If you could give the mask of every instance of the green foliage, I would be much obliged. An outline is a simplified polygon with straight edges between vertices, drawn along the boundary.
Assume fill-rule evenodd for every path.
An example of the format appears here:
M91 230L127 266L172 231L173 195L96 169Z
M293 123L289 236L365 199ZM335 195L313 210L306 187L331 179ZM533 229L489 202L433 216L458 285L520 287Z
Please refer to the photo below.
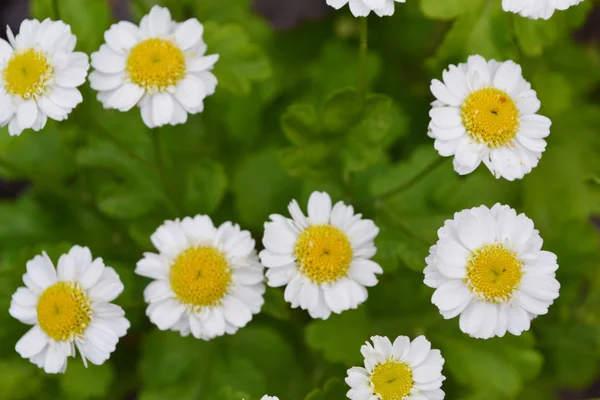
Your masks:
M368 17L369 46L361 65L358 48L360 21L344 9L286 32L278 31L254 11L251 0L134 0L129 5L135 23L155 4L167 6L178 21L197 16L203 24L207 53L221 56L213 69L219 81L215 95L206 99L204 113L190 117L185 125L148 130L136 109L126 113L103 109L86 83L82 88L84 100L65 122L49 122L43 131L10 138L6 128L0 129L0 174L3 180L28 181L28 186L16 198L0 200L0 343L0 399L166 399L259 400L266 392L286 400L334 400L346 397L345 370L362 364L360 346L372 335L426 335L446 358L444 389L449 400L556 400L563 389L579 390L593 384L600 372L600 253L596 228L591 219L600 215L600 96L600 54L597 44L572 39L593 7L592 0L557 13L548 21L533 21L501 10L501 0L425 0L397 3L394 17ZM336 201L342 199L379 226L376 261L385 269L378 285L369 289L369 300L357 309L322 320L311 320L306 312L289 308L281 288L267 288L262 313L238 333L206 342L172 332L162 332L148 322L142 292L148 281L134 274L135 263L152 247L149 236L164 220L209 213L217 225L230 220L251 231L260 251L264 224L272 213L284 214L292 198L304 205L312 190L327 190ZM544 248L558 254L561 296L547 314L532 321L532 329L521 337L509 336L486 341L471 339L459 332L457 319L445 321L431 302L432 290L422 284L424 261L444 221L461 209L497 203L508 204L532 218L544 239ZM541 101L541 111L553 121L547 148L538 166L521 181L496 180L483 166L468 176L457 175L450 160L439 157L427 133L431 78L440 78L448 64L463 62L471 54L518 62ZM20 284L27 260L44 250L55 260L74 244L87 245L119 273L126 289L116 302L123 306L133 326L106 364L85 369L80 360L70 359L66 375L50 376L16 354L13 346L28 328L7 314L12 294ZM103 43L103 33L114 21L106 0L31 0L32 17L64 19L78 38L77 50L92 53Z

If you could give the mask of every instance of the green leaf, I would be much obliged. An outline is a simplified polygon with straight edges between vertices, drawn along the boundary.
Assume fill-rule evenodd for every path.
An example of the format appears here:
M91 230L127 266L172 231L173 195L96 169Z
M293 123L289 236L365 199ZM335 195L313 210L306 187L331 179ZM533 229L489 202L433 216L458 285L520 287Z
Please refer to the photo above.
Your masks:
M221 202L225 194L228 183L227 176L221 163L205 163L207 164L193 166L187 173L187 177L186 190L184 196L184 206L189 214L210 214L214 212Z
M568 110L573 106L574 98L573 89L567 77L559 73L547 71L540 71L533 76L532 83L542 104L542 113L551 116L560 114Z
M214 342L208 342L197 340L192 337L183 338L178 332L161 332L155 329L145 336L142 348L143 354L139 366L140 375L145 386L151 388L166 388L186 380L190 382L201 379L213 362L212 357L216 348ZM200 384L207 384L203 380Z
M328 381L322 389L315 389L308 394L305 400L321 400L340 399L345 398L346 393L348 390L348 386L342 381L339 379L333 378Z
M370 323L364 305L355 310L346 311L341 314L333 314L328 320L316 320L310 323L307 327L305 333L307 343L312 349L317 350L323 353L326 359L332 362L340 362L347 366L357 365L361 362L360 347L368 338L370 331Z
M547 20L534 20L516 15L513 18L515 35L520 46L525 54L532 56L540 56L545 48L552 46L557 37L557 28L553 19Z
M32 11L32 16L40 20L47 18L55 20L59 19L70 25L72 32L77 38L77 49L88 54L99 49L100 45L104 42L103 33L110 26L110 13L109 4L104 0L87 0L83 2L76 0L57 0L55 3L47 0L34 0L31 5ZM58 4L58 10L53 9L52 4Z
M337 40L329 40L323 45L318 58L307 69L307 74L311 84L310 98L312 99L314 104L321 105L323 100L327 98L330 93L338 91L342 88L356 85L359 74L359 64L356 62L357 56L355 45ZM365 63L367 88L371 88L380 74L382 69L382 61L380 55L373 51L369 51Z
M261 312L274 318L281 320L290 320L290 310L289 306L285 300L282 291L275 288L267 288L265 294L265 303L262 308Z
M339 91L331 95L325 102L323 111L322 122L323 128L327 131L334 133L345 133L354 126L361 114L363 102L359 93L355 88L347 88ZM368 111L373 112L374 105L370 102Z
M252 43L248 35L241 26L234 24L221 25L209 21L205 26L205 39L208 46L208 53L219 53L219 60L215 66L214 73L222 89L237 95L244 95L250 93L253 82L265 82L271 75L271 66L269 60L260 47Z
M488 59L493 58L501 60L518 58L518 52L511 35L512 29L511 14L503 11L500 2L489 2L482 0L475 0L469 4L468 11L458 17L445 37L442 45L438 48L436 56L437 60L436 69L446 68L448 62L456 61L463 62L472 54L479 54Z
M410 182L422 171L429 165L440 157L431 145L425 145L416 149L411 155L409 159L390 166L377 175L372 179L368 190L371 197L379 197L388 195L403 187Z
M77 399L85 399L103 397L108 396L110 386L114 378L114 373L111 363L106 363L100 366L91 365L86 369L83 364L79 362L70 363L65 374L60 380L60 386L63 393L70 398Z
M434 19L447 20L455 18L467 10L472 4L472 2L465 0L421 0L420 4L423 14L430 18Z
M320 129L317 113L312 105L304 104L292 104L281 117L281 126L284 133L291 142L299 146L312 144L317 136Z
M36 366L20 359L4 359L0 361L0 398L5 399L20 400L24 400L33 398L37 398L37 394L42 390L43 384L42 376Z
M231 189L234 195L234 204L239 216L239 222L252 227L262 227L270 214L277 212L284 212L286 206L297 191L298 186L296 182L289 177L278 162L276 149L265 149L252 155L240 162L232 180Z
M540 371L543 361L541 354L532 348L532 344L526 338L508 337L482 341L473 340L466 337L440 336L433 343L438 343L446 361L445 368L455 381L474 390L474 391L496 396L500 395L502 399L511 398L520 392L525 385L527 381L534 379Z

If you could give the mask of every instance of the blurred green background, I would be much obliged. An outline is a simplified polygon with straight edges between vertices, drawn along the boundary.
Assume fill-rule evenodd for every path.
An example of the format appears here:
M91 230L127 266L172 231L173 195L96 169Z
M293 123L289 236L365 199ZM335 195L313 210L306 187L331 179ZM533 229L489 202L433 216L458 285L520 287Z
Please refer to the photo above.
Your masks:
M259 8L284 30L278 30L246 0L138 0L113 7L103 0L31 0L31 16L64 20L78 37L78 50L92 53L103 41L103 32L121 17L137 22L156 2L169 7L176 21L196 16L204 25L209 52L222 55L214 70L220 82L215 95L207 99L204 114L190 117L186 125L158 129L163 145L157 148L137 112L104 111L87 84L83 86L84 101L65 123L50 123L41 133L26 131L19 137L9 137L6 128L0 130L0 172L5 193L20 189L13 199L0 200L0 399L157 399L258 400L266 392L283 400L325 400L346 398L345 369L363 362L358 348L373 334L390 336L426 334L446 359L444 389L449 400L544 400L593 398L594 393L583 394L600 376L600 287L598 234L592 218L600 212L600 42L580 33L595 5L593 0L556 14L548 21L532 21L501 11L500 0L408 0L389 18L368 17L369 51L365 61L369 93L365 107L357 106L359 22L346 8L336 13L320 0L259 1ZM142 290L149 281L132 273L137 259L152 248L148 237L163 220L202 213L211 215L217 224L231 219L252 232L260 250L263 224L271 213L283 213L292 197L304 204L312 190L327 190L335 200L345 200L380 226L377 260L386 271L363 307L323 321L311 321L305 312L288 308L281 289L267 289L264 311L236 334L206 342L160 331L145 318ZM432 290L422 283L424 260L442 222L461 209L500 201L532 217L544 240L544 248L559 255L561 294L546 316L539 317L524 336L480 341L459 332L457 320L444 321L430 301ZM519 62L542 102L541 112L553 120L548 146L537 169L518 182L497 181L483 167L467 177L458 177L448 159L441 164L427 133L431 78L438 78L449 63L464 62L470 54ZM12 293L20 286L26 261L45 249L54 261L73 244L85 245L117 270L126 286L119 300L133 326L106 364L85 369L80 360L70 360L65 376L50 376L17 355L13 345L28 329L7 314ZM600 25L598 14L588 20L588 29ZM164 158L163 182L156 157Z

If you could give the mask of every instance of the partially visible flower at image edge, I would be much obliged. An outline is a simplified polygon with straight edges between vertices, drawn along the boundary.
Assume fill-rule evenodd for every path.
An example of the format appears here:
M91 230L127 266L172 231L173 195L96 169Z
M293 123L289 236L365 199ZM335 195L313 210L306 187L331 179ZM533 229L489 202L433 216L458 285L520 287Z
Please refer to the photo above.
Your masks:
M151 240L159 253L144 252L144 258L137 263L135 274L154 279L144 290L144 298L148 305L146 312L149 318L159 329L179 332L183 336L192 335L198 339L209 340L225 334L233 334L252 320L254 314L259 313L264 302L263 295L265 291L263 268L256 255L255 243L248 232L228 221L216 228L209 216L199 215L192 218L188 216L182 220L166 221L152 234Z
M364 359L364 367L352 367L347 372L346 383L351 387L346 396L352 400L441 400L446 396L441 387L445 378L442 374L444 360L439 350L431 348L431 343L423 336L419 336L412 341L406 336L398 336L393 343L387 337L377 336L371 337L372 344L368 342L360 348Z
M41 22L34 19L22 21L17 36L7 27L8 42L0 38L0 127L7 125L10 136L20 135L25 128L38 131L44 128L48 118L59 121L65 120L74 108L84 100L77 87L85 82L89 67L88 54L74 51L77 39L71 32L70 26L61 21L54 21L47 19Z
M381 17L384 16L390 16L394 14L395 2L405 3L407 0L327 0L328 5L336 9L340 9L348 4L351 12L356 17L365 17L369 15L371 11Z
M472 337L486 339L497 336L502 337L508 332L516 336L530 329L531 320L546 313L559 294L560 285L555 276L558 267L556 254L542 250L543 241L531 220L508 206L497 204L490 209L482 206L458 212L438 230L439 241L431 247L424 272L426 285L436 289L432 297L432 303L437 306L445 319L450 319L460 315L459 325L461 330Z
M460 175L470 174L483 162L495 177L510 180L520 179L537 165L546 147L545 139L550 133L551 122L547 117L537 114L541 104L530 84L523 78L521 67L512 61L500 62L493 60L487 61L479 55L469 56L467 63L451 65L443 73L443 82L436 79L432 80L431 90L436 99L432 104L428 136L435 138L434 147L442 157L454 156L453 162L454 168Z
M198 20L193 18L181 23L174 22L168 9L155 5L147 16L143 17L139 26L127 21L122 21L112 25L104 35L106 42L91 56L93 71L90 75L91 88L98 91L98 99L105 108L114 109L125 112L137 105L141 110L142 119L148 127L153 128L168 124L173 125L186 123L189 114L197 114L204 110L204 99L215 92L217 80L211 71L219 56L215 55L205 55L207 47L202 38L204 29Z
M585 0L502 0L502 8L506 11L516 13L524 17L532 19L549 19L554 14L555 10L565 10L584 1Z
M328 319L332 312L337 313L356 308L368 298L367 287L375 286L378 282L376 275L384 272L376 262L369 260L377 253L373 242L379 230L372 220L362 218L362 214L355 214L352 206L346 205L341 201L332 206L331 196L324 192L312 192L308 202L308 216L304 215L295 199L287 206L292 219L276 214L270 216L271 221L266 223L263 243L265 248L259 255L263 265L268 268L266 274L269 286L275 287L286 286L284 293L285 300L295 308L299 307L308 311L312 318Z
M67 357L75 357L77 349L87 367L87 361L97 365L103 364L115 349L120 337L124 336L130 325L121 307L111 303L124 289L119 277L113 268L105 266L101 258L92 259L91 251L86 247L74 246L70 251L59 258L56 271L52 262L46 254L39 255L27 262L27 271L22 278L26 286L20 288L13 294L9 311L10 315L25 324L34 326L16 343L16 350L23 358L27 358L48 373L65 373L67 366Z

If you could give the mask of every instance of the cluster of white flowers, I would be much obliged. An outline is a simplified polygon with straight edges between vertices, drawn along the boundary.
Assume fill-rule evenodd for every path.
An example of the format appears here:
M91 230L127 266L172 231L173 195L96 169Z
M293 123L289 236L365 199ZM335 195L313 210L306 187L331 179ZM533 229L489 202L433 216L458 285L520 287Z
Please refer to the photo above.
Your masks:
M124 21L112 25L104 36L106 41L97 52L91 55L91 64L94 69L89 78L92 88L98 91L98 99L104 107L126 111L137 105L141 110L142 119L148 127L153 128L168 124L173 125L185 123L188 115L203 112L204 99L215 92L217 81L211 71L219 55L205 55L207 48L203 40L203 26L196 18L180 23L173 21L168 9L156 6L141 21L140 26ZM76 39L67 23L47 19L41 22L35 19L23 21L16 36L8 29L8 43L0 38L0 128L8 124L10 135L20 135L24 129L42 130L49 118L59 121L66 120L71 111L84 100L78 88L85 82L89 67L89 55L75 51Z
M264 304L265 280L270 287L285 287L284 298L292 307L306 310L312 318L328 319L332 314L354 309L367 300L369 287L375 286L384 269L374 261L377 226L340 200L335 205L326 192L311 193L305 214L295 199L288 206L290 218L274 213L264 227L263 249L258 255L251 234L230 221L216 227L209 216L201 215L163 222L150 238L157 251L145 253L134 272L153 281L144 290L148 319L161 330L171 330L203 340L237 332L251 321ZM531 219L507 206L497 204L490 208L482 206L459 212L438 231L439 238L425 261L425 284L435 289L431 300L446 320L460 315L459 328L472 337L485 339L510 333L516 336L529 329L532 319L545 313L559 294L556 255L542 249L543 242ZM515 62L500 62L473 55L463 64L449 66L441 80L433 79L430 89L435 97L430 114L429 134L440 156L454 156L454 168L460 175L472 173L482 162L496 178L521 179L538 164L550 132L551 120L537 114L541 103ZM92 55L90 81L104 107L127 111L137 105L148 128L185 123L188 115L202 112L205 97L214 93L217 82L211 71L219 56L206 54L202 25L195 19L175 23L167 9L156 6L136 25L121 20L105 33L105 43ZM130 327L122 308L111 303L125 289L116 272L84 247L75 246L59 258L56 269L45 252L27 263L23 286L13 294L9 315L32 327L16 344L16 352L50 373L65 372L68 358L80 353L84 363L103 364ZM61 121L83 100L77 87L84 83L89 66L88 55L74 51L76 39L64 22L24 20L16 37L8 30L9 43L0 39L0 126L8 125L10 135L18 135L25 129L42 130L48 118ZM365 366L348 369L348 398L355 400L441 400L445 396L442 390L444 359L425 337L399 337L392 343L388 338L375 336L361 348ZM549 18L555 9L565 9L581 0L503 0L503 9L533 18ZM326 0L329 5L338 9L347 4L355 16L393 15L395 0ZM266 394L261 400L279 400Z
M495 0L502 3L502 7L504 11L516 13L524 17L532 19L548 19L554 14L555 10L565 10L572 6L579 4L585 0ZM377 16L390 16L394 14L394 2L406 3L406 0L327 0L327 4L335 9L339 9L348 4L351 12L356 17L367 17L372 10Z

